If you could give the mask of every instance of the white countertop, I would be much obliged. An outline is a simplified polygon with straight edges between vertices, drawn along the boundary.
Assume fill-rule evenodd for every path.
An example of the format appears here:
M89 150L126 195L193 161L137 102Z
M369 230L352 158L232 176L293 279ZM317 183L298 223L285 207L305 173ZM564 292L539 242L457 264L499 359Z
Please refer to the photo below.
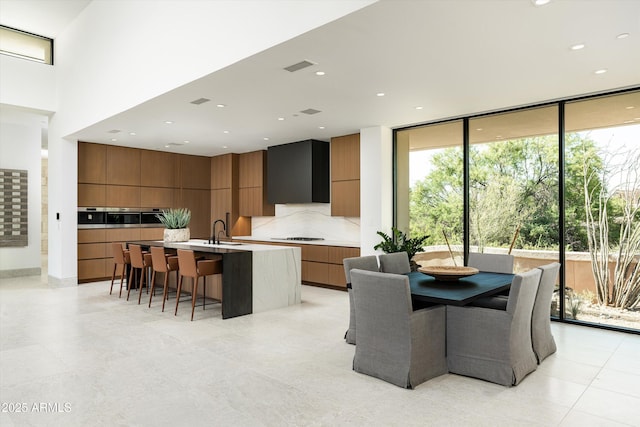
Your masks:
M199 246L213 248L219 248L233 250L240 250L256 252L259 251L269 251L291 249L291 246L266 245L262 244L251 244L245 243L227 244L223 243L219 244L212 244L207 242L207 240L193 239L188 242L184 242L191 246Z
M360 242L347 241L325 240L302 241L298 240L290 240L274 238L270 238L250 236L234 236L233 239L253 241L257 242L280 243L296 244L317 245L332 246L353 247L360 248Z

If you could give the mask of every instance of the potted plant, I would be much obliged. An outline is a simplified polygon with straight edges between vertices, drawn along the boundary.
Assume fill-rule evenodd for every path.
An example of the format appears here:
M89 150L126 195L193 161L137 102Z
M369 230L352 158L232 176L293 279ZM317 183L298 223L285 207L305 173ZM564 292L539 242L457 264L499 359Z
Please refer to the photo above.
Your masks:
M377 231L377 234L382 237L382 241L373 247L375 250L381 250L386 253L407 252L409 258L412 271L417 271L418 265L413 259L414 256L423 249L423 242L430 236L428 235L419 236L412 238L410 238L403 232L392 226L392 234L391 236L381 231Z
M157 214L156 216L165 227L164 234L164 242L182 242L190 240L190 230L188 227L191 217L191 211L186 208L172 208L167 210L163 210L161 214Z

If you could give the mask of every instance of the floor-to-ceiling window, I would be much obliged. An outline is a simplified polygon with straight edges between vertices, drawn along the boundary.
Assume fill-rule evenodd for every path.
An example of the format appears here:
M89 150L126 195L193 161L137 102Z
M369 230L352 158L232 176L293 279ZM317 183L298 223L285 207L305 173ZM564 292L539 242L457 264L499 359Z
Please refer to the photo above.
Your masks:
M567 272L576 271L573 275L567 274L565 282L569 316L579 321L640 329L640 91L567 102L565 106L565 148L566 158L565 223L568 236L566 262Z
M462 120L399 131L396 136L396 161L401 167L396 168L397 195L396 226L413 237L428 235L423 253L416 255L422 265L463 265L463 131Z
M563 266L551 308L551 316L570 321L640 331L640 91L634 90L601 96L562 101L499 113L482 115L396 130L396 226L413 237L426 234L431 236L416 260L423 265L460 265L464 258L465 240L469 251L504 253L511 252L515 257L516 272L558 260ZM468 154L468 175L464 174L465 148Z

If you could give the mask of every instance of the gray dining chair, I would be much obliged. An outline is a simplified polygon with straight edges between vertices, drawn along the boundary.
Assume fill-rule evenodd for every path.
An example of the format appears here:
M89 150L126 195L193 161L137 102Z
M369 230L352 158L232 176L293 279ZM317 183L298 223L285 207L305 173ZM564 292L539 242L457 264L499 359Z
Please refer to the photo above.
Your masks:
M550 320L550 309L552 297L560 267L559 263L556 262L538 267L542 272L539 286L533 308L531 333L533 349L539 364L547 357L555 352L557 348L554 338L551 331Z
M357 327L357 341L353 363L354 371L378 378L404 388L413 388L425 381L447 372L445 328L446 312L444 305L433 306L422 310L413 311L408 276L402 275L367 271L355 269L351 271L352 288L354 293L355 310Z
M492 254L469 252L468 266L477 268L479 271L488 272L512 274L514 265L514 256L510 254Z
M407 252L398 252L394 253L383 254L379 255L380 267L381 272L397 274L406 274L411 272L410 261Z
M446 328L447 332L447 360L449 372L482 379L507 386L517 385L524 377L537 368L537 360L532 347L531 332L532 313L542 271L537 267L525 273L517 274L513 280L505 310L468 306L447 306Z
M344 339L350 344L356 344L356 326L354 300L353 301L354 295L351 286L351 278L350 271L353 269L357 269L371 271L379 271L378 263L376 255L347 258L343 259L343 263L349 298L350 308L350 316L348 329L345 333Z

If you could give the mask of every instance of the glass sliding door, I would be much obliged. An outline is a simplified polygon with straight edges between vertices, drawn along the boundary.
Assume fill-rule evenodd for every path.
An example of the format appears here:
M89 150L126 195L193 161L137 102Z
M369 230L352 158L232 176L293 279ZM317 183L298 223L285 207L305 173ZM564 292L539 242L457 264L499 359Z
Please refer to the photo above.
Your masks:
M566 184L565 205L565 226L568 234L566 259L567 271L574 271L573 275L567 274L565 292L572 303L571 318L581 321L625 328L640 329L640 192L640 91L636 91L565 103Z
M398 131L396 137L396 223L398 228L413 237L428 235L423 251L414 258L420 265L463 265L463 122L459 120L445 123L419 127Z
M554 105L472 118L469 122L469 226L470 252L493 253L512 253L515 257L514 272L520 272L559 260L559 168L558 107ZM557 317L559 302L555 299L551 313Z

